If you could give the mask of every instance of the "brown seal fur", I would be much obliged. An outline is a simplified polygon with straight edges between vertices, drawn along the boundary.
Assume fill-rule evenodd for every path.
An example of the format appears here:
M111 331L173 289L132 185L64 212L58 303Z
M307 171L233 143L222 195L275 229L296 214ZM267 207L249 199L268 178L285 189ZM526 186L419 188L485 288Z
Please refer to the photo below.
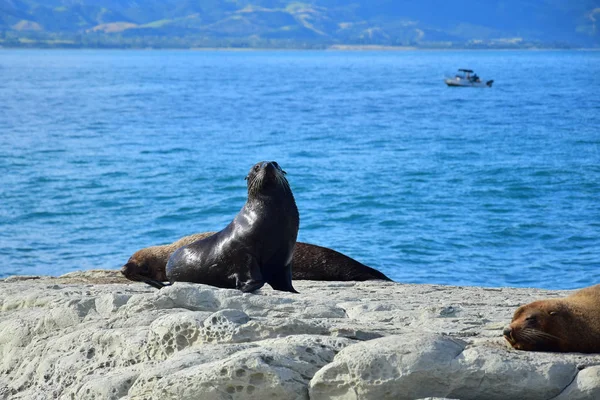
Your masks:
M600 353L600 284L582 289L565 298L541 300L522 306L517 309L509 326L505 328L503 333L505 338L513 348L520 350L535 351Z
M342 281L356 281L379 280L392 281L388 277L379 271L369 267L337 251L328 248L301 242L297 242L293 255L292 279L297 280ZM133 281L141 281L158 288L164 286L163 282L167 281L165 269L168 260L171 254L180 247L187 245L211 235L216 232L205 232L184 237L171 244L160 246L155 246L142 249L133 254L121 271L124 276Z
M166 285L161 282L167 281L165 268L170 256L179 248L210 236L216 232L207 232L190 235L180 239L170 244L148 247L135 252L121 269L122 274L128 279L134 281L142 281L154 287L160 288Z

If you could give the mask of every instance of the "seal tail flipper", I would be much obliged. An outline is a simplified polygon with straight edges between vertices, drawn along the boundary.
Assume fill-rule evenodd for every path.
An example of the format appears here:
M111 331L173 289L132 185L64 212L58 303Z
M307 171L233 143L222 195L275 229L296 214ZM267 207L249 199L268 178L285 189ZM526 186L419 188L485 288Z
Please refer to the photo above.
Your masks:
M272 273L267 282L274 290L287 291L287 292L298 293L292 285L292 275L291 271L293 266L290 264L281 269L276 273Z
M379 280L389 281L393 282L394 281L381 272L373 268L369 267L366 267L370 269L370 272L373 277L372 279Z

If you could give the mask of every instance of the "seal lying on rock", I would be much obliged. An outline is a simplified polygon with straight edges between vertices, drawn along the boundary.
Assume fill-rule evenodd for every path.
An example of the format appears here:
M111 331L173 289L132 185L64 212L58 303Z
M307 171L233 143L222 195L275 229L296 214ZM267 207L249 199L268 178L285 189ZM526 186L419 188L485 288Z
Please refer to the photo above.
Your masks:
M159 289L165 286L163 282L167 281L166 271L165 270L169 257L179 248L210 236L216 232L207 232L184 237L170 244L150 247L139 250L133 254L122 268L121 273L128 279L134 281L140 281Z
M294 264L292 272L293 279L300 280L335 281L356 281L379 280L392 281L386 275L375 269L367 266L343 254L332 249L311 244L298 242L293 256Z
M520 350L537 351L566 352L600 353L600 284L586 288L582 289L565 298L559 299L551 299L536 301L520 307L516 311L510 324L504 329L503 333L505 338L513 348Z
M388 277L379 271L369 267L343 254L332 249L302 242L297 242L293 255L292 280L342 281L355 281L378 280L392 281ZM165 269L169 256L179 248L214 234L214 231L186 236L171 244L148 247L135 252L121 270L122 274L127 278L133 281L141 281L159 289L166 285L162 282L167 281Z
M290 186L281 167L274 161L256 163L250 170L247 176L248 197L246 203L228 226L215 234L182 247L175 251L169 259L166 268L167 279L171 282L180 281L206 284L224 288L236 288L244 292L253 292L267 283L276 290L296 292L292 285L292 258L299 227L299 213Z

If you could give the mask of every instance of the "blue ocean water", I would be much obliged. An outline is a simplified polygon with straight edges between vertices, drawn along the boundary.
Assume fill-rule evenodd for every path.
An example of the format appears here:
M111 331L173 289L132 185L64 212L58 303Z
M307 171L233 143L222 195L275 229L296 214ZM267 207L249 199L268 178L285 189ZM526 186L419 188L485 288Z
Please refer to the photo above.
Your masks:
M299 240L334 248L378 269L397 281L464 285L575 288L600 282L600 52L570 51L422 51L416 52L184 51L0 50L0 277L16 274L61 274L80 269L119 268L134 251L147 246L171 242L184 235L223 228L246 202L245 174L259 160L277 160L287 172L301 215ZM482 78L496 80L492 89L446 88L442 78L460 68L474 68Z

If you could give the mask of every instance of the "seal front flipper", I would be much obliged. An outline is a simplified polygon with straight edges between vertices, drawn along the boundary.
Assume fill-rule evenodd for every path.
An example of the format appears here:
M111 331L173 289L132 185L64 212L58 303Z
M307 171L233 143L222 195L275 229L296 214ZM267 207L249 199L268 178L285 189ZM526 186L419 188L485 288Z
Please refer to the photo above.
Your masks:
M235 279L235 287L243 292L252 292L257 290L264 286L265 281L259 267L255 257L250 256L249 264L247 269L247 273L244 274L240 273L235 273L230 277Z
M299 293L292 287L292 265L291 263L286 266L282 268L278 268L274 267L269 268L272 272L270 277L267 279L267 283L275 290L286 291L294 293Z
M143 282L153 287L158 289L162 289L163 287L172 285L172 283L165 283L152 279L142 279Z
M264 286L265 282L263 281L254 281L250 281L242 282L238 281L237 285L236 283L236 288L242 291L243 292L252 292L257 290Z
M234 279L235 277L235 285L236 289L240 290L243 292L252 292L257 290L264 286L265 282L262 278L259 273L257 277L253 278L252 276L244 280L240 279L239 274L235 274Z

